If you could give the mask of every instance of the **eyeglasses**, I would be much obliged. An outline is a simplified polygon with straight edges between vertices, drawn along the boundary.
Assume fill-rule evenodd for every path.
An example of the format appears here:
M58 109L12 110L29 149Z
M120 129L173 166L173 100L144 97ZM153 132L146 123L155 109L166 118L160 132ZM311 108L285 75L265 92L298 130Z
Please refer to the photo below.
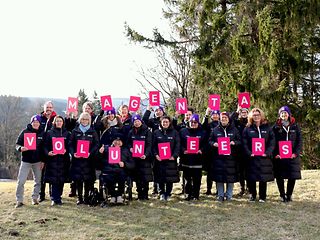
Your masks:
M82 118L84 119L81 120L85 120L89 121L89 119Z
M258 117L262 115L260 114L256 114L252 115L254 117Z
M198 122L194 121L189 122L192 124L198 124Z

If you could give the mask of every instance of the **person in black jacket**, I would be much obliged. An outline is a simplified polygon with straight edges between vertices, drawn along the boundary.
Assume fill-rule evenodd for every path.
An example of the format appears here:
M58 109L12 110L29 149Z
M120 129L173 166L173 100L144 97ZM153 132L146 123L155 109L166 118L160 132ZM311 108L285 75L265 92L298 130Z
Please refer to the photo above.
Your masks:
M199 196L201 183L202 171L202 161L203 163L202 155L205 144L204 142L205 138L205 133L202 128L200 123L198 114L193 114L190 119L188 128L185 128L180 131L180 142L181 140L180 149L180 163L182 167L183 171L183 177L185 178L186 186L185 184L186 191L185 189L186 195L186 200L199 200ZM199 148L197 153L189 153L187 149L188 148L187 144L190 137L197 138L199 139Z
M246 162L247 158L246 158L243 146L240 144L237 148L237 152L236 156L238 164L239 174L240 190L239 195L241 196L245 194L246 190L246 180L245 182L246 176ZM240 137L242 137L242 133L248 122L248 116L249 110L246 108L242 108L239 106L237 110L237 111L232 114L231 113L231 118L235 126L238 130L240 134Z
M125 182L127 178L127 174L126 170L134 170L134 162L132 159L131 154L128 149L124 147L121 139L117 138L112 142L111 146L107 146L103 145L99 150L99 153L102 154L102 165L103 163L102 172L102 179L104 184L106 184L106 190L107 190L106 194L110 194L111 198L110 203L120 203L120 204L124 202L123 196L125 189ZM119 163L110 163L109 158L109 151L110 147L119 147L120 151L121 159ZM116 189L116 184L118 185L117 190Z
M68 145L70 137L70 132L67 131L64 126L64 117L57 115L53 121L53 126L51 130L49 130L46 136L44 149L44 153L47 158L47 162L45 174L44 179L46 183L50 183L52 192L51 197L52 202L51 203L52 206L62 204L61 198L65 182L69 182L69 176L70 160L68 148ZM56 138L64 138L64 153L54 153L53 144L53 140Z
M221 112L220 117L220 121L217 127L212 132L209 140L209 144L213 150L213 154L211 158L210 176L212 177L212 180L216 182L218 194L218 201L221 202L225 200L231 200L233 195L233 189L234 183L238 181L238 175L236 159L235 157L236 153L236 147L241 144L240 135L237 129L230 120L229 113L225 112ZM228 137L230 140L231 154L227 155L220 155L218 149L218 139L221 137ZM226 183L226 193L225 190L224 183Z
M253 202L256 200L256 182L259 182L259 202L266 202L267 182L274 180L273 167L272 160L271 160L273 152L275 145L275 141L274 134L271 127L268 124L263 111L258 108L253 108L250 112L248 118L248 122L247 126L244 130L242 139L245 152L248 158L247 165L247 182L249 190L251 195L249 200ZM252 149L252 144L253 138L263 138L265 142L265 151L262 156L257 156L253 154Z
M95 130L91 126L91 118L90 114L86 113L82 113L79 118L79 124L72 132L70 137L69 146L69 151L72 157L71 165L70 170L70 178L76 183L78 194L78 198L77 205L85 203L88 203L88 199L89 191L92 190L96 178L95 173L96 160L96 156L99 146L99 141L98 136ZM89 154L88 158L84 157L80 157L77 152L77 145L79 140L84 140L89 141ZM84 193L84 200L83 197L83 186L85 190Z
M142 121L140 115L134 115L132 118L133 126L128 135L127 145L131 152L133 152L133 141L144 141L144 154L140 157L134 157L133 159L135 163L134 178L136 182L138 195L138 200L148 200L149 181L150 182L154 181L153 180L152 166L151 159L152 133L148 128Z
M173 183L179 182L179 177L177 165L177 159L179 155L180 145L180 140L179 133L172 127L171 122L171 118L167 116L163 116L160 121L161 121L160 129L156 130L153 134L153 141L152 148L153 154L156 159L154 167L155 177L155 182L158 183L159 187L160 200L165 201L169 200L173 186ZM159 155L158 143L170 143L171 156L167 159L161 159Z
M160 121L161 117L166 115L162 106L160 106L155 109L154 116L151 118L150 119L151 112L154 109L150 106L148 106L148 107L144 114L142 119L145 124L151 129L152 133L153 133L160 128ZM152 194L158 194L158 186L156 182L154 180L153 190ZM154 156L152 156L153 160L152 159L153 164L156 160Z
M215 127L219 125L220 111L218 110L212 110L209 108L207 108L205 115L203 119L202 126L206 133L205 140L206 144L204 150L204 155L203 153L204 159L204 169L207 173L207 179L206 177L207 185L207 189L205 194L207 195L211 195L212 193L212 189L213 181L211 180L210 171L211 162L212 162L211 156L213 155L213 150L211 146L210 148L209 142L209 138ZM209 119L211 119L210 123L209 124Z
M132 129L133 122L132 121L132 115L130 114L128 109L129 109L127 105L122 105L120 108L120 115L119 115L122 125L122 130L124 137L124 139L127 139L128 134L131 129ZM126 142L123 143L126 145Z
M281 199L284 202L288 202L292 200L292 195L294 188L296 179L301 179L300 155L302 148L302 140L301 131L299 125L296 123L294 118L291 114L289 107L284 106L279 109L279 117L276 123L273 127L273 131L275 135L276 142L276 146L274 152L274 165L275 175ZM292 156L289 158L281 158L279 152L279 141L291 141L292 147ZM287 186L287 190L285 194L284 179L288 179Z
M30 122L24 130L22 130L17 139L16 143L16 147L17 151L21 152L21 164L19 170L17 182L16 195L16 208L23 206L24 192L24 186L31 168L34 180L35 182L32 195L32 204L35 205L39 204L39 195L41 183L41 171L43 167L43 132L40 128L40 124L41 118L39 115L33 115ZM26 146L25 140L31 142L36 140L36 150L29 150ZM35 139L31 138L33 137L28 138L24 135L30 133L37 134Z

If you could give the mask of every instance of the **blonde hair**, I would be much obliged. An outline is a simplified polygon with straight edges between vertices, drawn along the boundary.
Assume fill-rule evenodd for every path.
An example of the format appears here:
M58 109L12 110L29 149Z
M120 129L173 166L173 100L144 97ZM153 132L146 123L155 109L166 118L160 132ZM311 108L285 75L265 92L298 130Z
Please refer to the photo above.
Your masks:
M259 112L261 116L260 124L264 124L267 123L267 119L265 117L265 113L259 108L254 108L249 112L248 117L248 121L247 126L249 127L254 123L253 118L253 113L255 112Z
M91 115L89 113L85 112L84 112L80 114L78 121L80 123L82 119L87 119L85 118L89 119L89 124L88 124L90 127L91 123Z

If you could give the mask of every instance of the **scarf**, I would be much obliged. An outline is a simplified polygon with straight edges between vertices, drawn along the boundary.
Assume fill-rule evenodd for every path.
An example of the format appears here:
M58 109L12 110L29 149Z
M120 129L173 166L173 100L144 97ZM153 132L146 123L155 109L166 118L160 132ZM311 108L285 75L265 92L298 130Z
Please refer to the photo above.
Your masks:
M91 125L84 126L81 124L80 123L79 128L83 133L84 133L89 130L90 126Z
M114 118L114 120L108 120L108 123L109 127L112 127L117 125L118 123L117 118Z

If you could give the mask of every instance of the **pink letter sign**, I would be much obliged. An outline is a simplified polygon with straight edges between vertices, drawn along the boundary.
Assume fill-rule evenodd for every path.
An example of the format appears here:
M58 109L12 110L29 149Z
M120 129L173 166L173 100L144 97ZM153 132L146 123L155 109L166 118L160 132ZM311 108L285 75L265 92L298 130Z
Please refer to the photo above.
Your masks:
M137 157L139 158L143 156L144 154L145 143L144 141L134 140L133 143L133 148L132 157Z
M160 106L160 92L158 91L150 91L149 94L149 105L152 106Z
M67 111L70 112L74 112L78 111L78 98L68 97Z
M212 110L220 110L220 95L218 94L213 94L209 95L208 103L208 107Z
M283 158L291 158L292 154L292 142L290 141L279 141L279 149L280 157Z
M242 92L244 93L239 93L238 96L238 105L242 108L250 108L250 93L248 92Z
M53 153L56 154L64 154L65 148L64 143L64 139L63 137L60 137L56 138L52 138L52 143Z
M36 133L24 133L24 147L28 148L28 150L36 150Z
M102 110L106 111L111 110L112 110L112 102L111 95L107 95L105 96L101 96L101 106Z
M199 149L199 138L195 137L187 137L187 152L190 154L194 154L198 153Z
M187 99L185 98L177 98L176 101L176 111L177 111L181 114L183 114L187 112Z
M164 143L159 143L158 146L159 156L161 160L168 159L171 157L171 152L170 143L168 142Z
M252 153L257 156L262 156L265 152L265 139L263 138L252 138Z
M221 155L229 155L231 154L230 139L229 137L218 137L218 154Z
M108 160L109 164L118 164L120 162L121 158L121 152L120 147L109 147L108 150L109 154L108 156Z
M129 105L129 111L137 111L140 107L140 97L134 96L130 96Z
M85 140L78 140L77 143L77 152L76 152L79 157L88 158L89 156L89 141Z

